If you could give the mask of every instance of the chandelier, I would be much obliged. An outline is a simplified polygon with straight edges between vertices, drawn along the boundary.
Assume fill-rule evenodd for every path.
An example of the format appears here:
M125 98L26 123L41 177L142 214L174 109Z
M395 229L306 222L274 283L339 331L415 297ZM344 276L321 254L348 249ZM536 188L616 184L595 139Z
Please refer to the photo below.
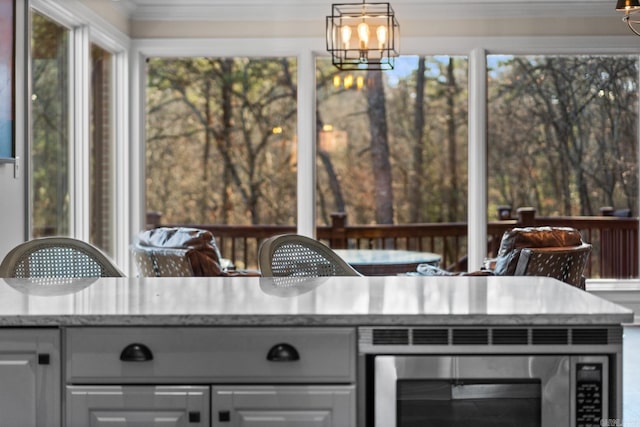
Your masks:
M624 12L625 14L622 21L626 22L632 32L640 36L640 31L633 26L640 24L640 17L633 19L632 15L634 15L640 12L640 0L617 0L616 10L619 11Z
M326 33L327 50L332 54L332 62L339 70L390 70L394 68L395 57L399 55L399 26L392 8L389 3L367 3L363 0L361 4L357 3L343 4L332 4L332 15L326 17ZM373 31L375 38L371 36Z

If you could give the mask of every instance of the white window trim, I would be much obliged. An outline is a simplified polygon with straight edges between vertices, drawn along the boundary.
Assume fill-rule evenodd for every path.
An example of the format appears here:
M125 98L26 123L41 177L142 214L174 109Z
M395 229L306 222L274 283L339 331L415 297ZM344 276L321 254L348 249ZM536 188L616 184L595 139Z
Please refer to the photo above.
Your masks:
M90 131L89 116L90 84L90 43L96 43L113 55L113 116L112 131L114 147L114 214L113 240L114 244L114 260L124 272L130 270L129 246L130 242L129 172L129 134L128 130L129 118L129 60L130 39L78 0L31 0L30 8L70 29L70 99L72 103L70 107L70 158L71 174L70 178L71 216L70 235L88 242L90 234L89 144ZM31 207L29 203L29 233L31 229ZM30 182L27 186L28 193L31 187Z
M325 49L324 40L299 38L293 39L270 39L266 45L262 39L248 39L190 39L187 45L183 39L145 39L135 40L132 44L132 80L131 99L132 123L131 165L142 165L136 170L131 170L132 190L136 194L131 199L131 239L144 228L145 212L145 188L144 165L146 137L144 131L145 116L146 58L153 57L175 57L198 56L221 57L247 56L260 57L296 57L298 69L297 136L298 140L297 161L298 166L297 189L297 223L298 233L309 236L315 236L315 56Z

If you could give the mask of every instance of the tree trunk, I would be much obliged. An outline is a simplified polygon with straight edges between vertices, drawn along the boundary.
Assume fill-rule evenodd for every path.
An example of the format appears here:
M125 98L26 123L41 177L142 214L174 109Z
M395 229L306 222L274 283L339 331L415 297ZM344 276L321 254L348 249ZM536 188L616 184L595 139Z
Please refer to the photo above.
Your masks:
M225 80L222 84L222 134L218 144L221 152L226 152L227 148L231 146L232 116L232 89L229 76L231 76L233 63L229 58L222 61L221 66ZM222 219L221 223L226 224L230 224L230 213L233 211L229 195L232 191L231 186L231 167L230 162L226 160L228 156L222 156L224 167L223 177L225 190L222 196Z
M447 69L447 88L446 92L447 112L447 123L449 168L448 173L449 174L450 190L448 193L448 221L454 221L458 220L458 197L459 193L458 174L457 144L456 131L455 108L455 95L457 91L454 73L454 67L453 58L449 58Z
M367 91L367 98L370 133L371 138L370 142L375 193L375 211L377 224L392 224L394 219L392 181L386 112L384 90L381 71L367 71L368 86Z
M319 130L323 128L323 122L321 118L318 109L316 109L316 129L318 130L316 134L316 139L318 142L318 147L317 151L321 161L328 176L329 186L334 197L334 212L346 212L346 206L340 183L339 181L331 160L330 154L325 151L319 143L320 139Z
M409 219L411 223L422 222L423 200L423 180L425 176L424 167L423 154L425 114L424 115L425 67L425 57L420 57L416 74L416 94L413 125L412 169L410 177L409 188L410 197L413 197L413 202L409 206L410 210Z

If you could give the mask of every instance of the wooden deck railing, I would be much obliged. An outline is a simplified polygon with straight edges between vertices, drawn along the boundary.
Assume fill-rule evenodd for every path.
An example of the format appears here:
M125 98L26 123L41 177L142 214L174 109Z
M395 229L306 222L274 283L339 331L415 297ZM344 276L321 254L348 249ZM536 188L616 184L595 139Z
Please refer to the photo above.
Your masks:
M568 226L580 230L585 241L593 244L593 250L585 273L586 277L619 278L638 277L638 219L612 216L556 217L537 217L532 208L520 208L516 218L489 222L487 252L490 257L496 256L502 234L515 226ZM390 225L348 225L346 214L334 214L331 226L321 226L317 228L317 238L335 249L348 248L380 248L405 249L439 253L442 258L441 266L452 271L466 271L467 223L433 223ZM296 232L295 226L261 225L174 224L162 224L166 226L187 226L209 230L213 233L224 257L233 260L239 268L257 268L257 255L259 246L265 238L279 234ZM147 225L151 227L161 225L155 221Z

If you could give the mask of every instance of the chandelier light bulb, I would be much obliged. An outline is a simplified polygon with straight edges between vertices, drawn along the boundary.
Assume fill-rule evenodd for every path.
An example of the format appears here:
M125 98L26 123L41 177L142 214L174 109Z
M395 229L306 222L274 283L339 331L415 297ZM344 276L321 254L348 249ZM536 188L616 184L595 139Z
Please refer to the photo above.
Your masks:
M345 89L348 89L352 87L353 85L353 76L350 74L344 77L344 85Z
M349 44L352 33L351 27L347 25L343 25L341 28L341 36L344 49L349 49Z
M377 28L376 32L378 41L378 45L380 50L383 50L387 42L387 28L383 25L382 25Z
M362 22L358 25L357 30L360 43L360 49L366 49L368 44L370 31L369 28L368 24L366 22Z

